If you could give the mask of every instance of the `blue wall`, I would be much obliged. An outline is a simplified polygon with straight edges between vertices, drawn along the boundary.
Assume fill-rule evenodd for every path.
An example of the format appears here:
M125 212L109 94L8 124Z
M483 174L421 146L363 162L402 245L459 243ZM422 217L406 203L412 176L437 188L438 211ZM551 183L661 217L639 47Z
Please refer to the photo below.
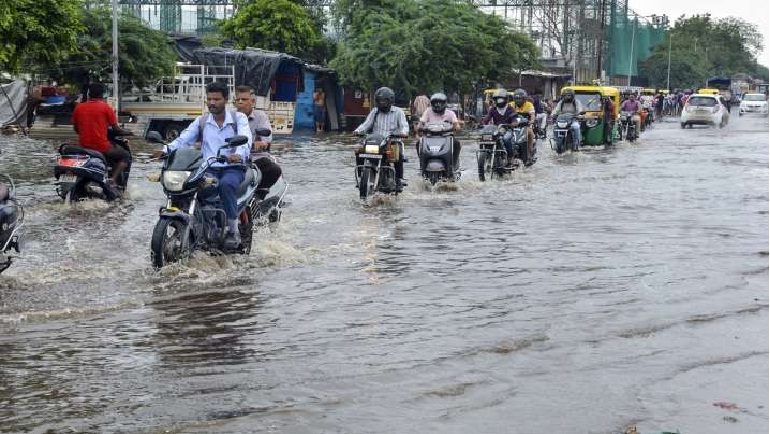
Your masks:
M297 95L295 111L295 120L294 124L295 128L305 128L315 130L315 125L313 115L313 96L316 76L314 72L308 71L306 70L304 74L304 92L298 93Z

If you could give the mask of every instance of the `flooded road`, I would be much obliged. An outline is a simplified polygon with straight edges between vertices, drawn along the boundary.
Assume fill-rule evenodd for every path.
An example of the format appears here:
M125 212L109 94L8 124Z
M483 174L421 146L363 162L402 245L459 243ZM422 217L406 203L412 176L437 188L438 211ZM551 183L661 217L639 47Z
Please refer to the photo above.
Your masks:
M468 170L455 188L428 189L418 179L412 147L406 171L410 182L403 195L364 206L359 202L350 161L350 138L337 136L293 136L293 149L277 154L290 187L282 223L257 232L251 257L196 257L187 265L152 271L149 255L150 236L164 198L160 185L145 179L159 164L134 164L128 201L120 205L85 203L73 208L59 203L50 182L54 143L0 136L0 171L16 177L27 208L27 243L23 256L0 277L0 432L65 433L543 433L619 433L634 423L642 434L678 430L683 434L766 433L768 424L768 118L734 116L726 129L680 129L677 122L659 123L637 144L558 157L540 142L538 163L507 180L482 183L476 180L472 146L466 140L461 161Z

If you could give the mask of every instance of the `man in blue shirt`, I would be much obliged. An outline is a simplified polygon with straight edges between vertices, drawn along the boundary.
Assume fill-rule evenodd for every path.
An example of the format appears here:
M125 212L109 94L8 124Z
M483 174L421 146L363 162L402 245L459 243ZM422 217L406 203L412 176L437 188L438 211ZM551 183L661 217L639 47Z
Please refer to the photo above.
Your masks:
M229 228L225 241L226 247L236 248L240 243L240 237L238 229L237 202L236 192L238 187L245 179L246 164L249 160L252 138L247 116L236 111L225 110L229 92L225 84L218 82L212 82L206 86L208 112L197 118L172 142L166 145L165 153L181 148L188 147L199 140L203 143L201 148L204 160L218 155L220 148L226 145L225 139L240 135L248 137L248 143L234 148L223 149L220 154L227 157L227 163L213 163L209 170L210 175L216 177L219 181L218 186L219 194L222 200Z

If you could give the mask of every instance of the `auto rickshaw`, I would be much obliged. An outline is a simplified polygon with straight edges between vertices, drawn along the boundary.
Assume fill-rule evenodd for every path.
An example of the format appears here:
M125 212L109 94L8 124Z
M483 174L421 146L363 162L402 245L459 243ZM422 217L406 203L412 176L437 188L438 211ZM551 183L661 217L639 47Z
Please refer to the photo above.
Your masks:
M697 90L697 94L717 95L721 93L719 89L713 88L701 88Z
M617 133L614 129L614 121L617 117L620 106L620 92L618 88L607 86L568 86L561 89L560 94L561 96L565 89L572 89L575 94L575 99L579 101L583 107L585 115L581 125L582 136L581 145L595 146L609 144L617 140ZM613 104L613 113L605 113L605 108L604 99L609 97Z

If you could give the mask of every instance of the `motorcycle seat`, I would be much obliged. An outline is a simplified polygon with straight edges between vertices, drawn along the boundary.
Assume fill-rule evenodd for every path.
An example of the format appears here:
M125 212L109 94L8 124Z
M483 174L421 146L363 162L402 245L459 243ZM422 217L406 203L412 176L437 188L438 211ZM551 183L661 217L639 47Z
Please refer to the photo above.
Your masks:
M89 149L76 145L71 145L67 144L60 147L60 154L65 155L69 154L72 155L88 155L106 161L105 157L101 152Z

